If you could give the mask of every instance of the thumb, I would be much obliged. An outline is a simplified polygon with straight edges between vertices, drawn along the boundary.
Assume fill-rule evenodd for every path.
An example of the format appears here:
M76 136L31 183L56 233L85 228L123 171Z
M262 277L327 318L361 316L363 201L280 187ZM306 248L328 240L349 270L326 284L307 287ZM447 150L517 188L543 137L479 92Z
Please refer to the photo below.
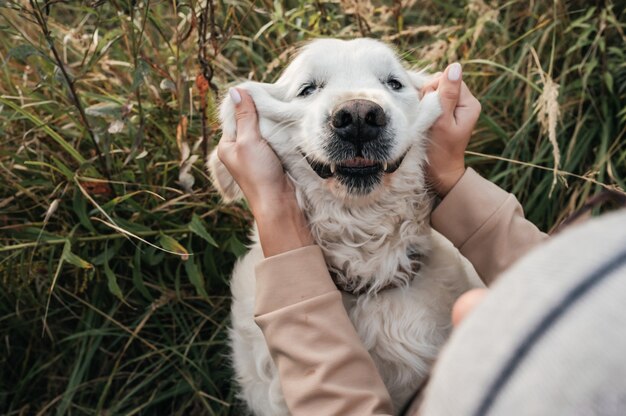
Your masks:
M245 138L253 135L247 134L248 133L256 131L258 124L258 118L255 105L253 100L249 93L243 89L230 88L229 94L235 106L236 129L238 138Z
M439 97L443 112L443 116L448 117L453 117L455 108L456 108L460 94L462 82L462 69L460 63L456 62L448 66L439 80L439 88L438 86Z

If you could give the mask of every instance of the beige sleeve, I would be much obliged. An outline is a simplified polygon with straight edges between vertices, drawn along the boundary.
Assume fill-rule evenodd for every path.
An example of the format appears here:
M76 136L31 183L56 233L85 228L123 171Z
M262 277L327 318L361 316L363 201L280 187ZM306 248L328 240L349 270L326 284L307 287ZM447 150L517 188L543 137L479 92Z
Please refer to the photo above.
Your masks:
M293 416L306 415L392 415L392 407L389 395L370 356L362 344L344 308L340 293L331 280L321 250L318 246L309 246L264 259L256 268L256 280L257 284L255 318L264 335L272 357L278 369L282 389L290 412Z
M533 247L549 237L545 234L539 231L535 225L525 219L522 207L515 197L479 175L469 167L465 174L431 214L432 226L451 241L472 264L485 283L489 284L503 271Z

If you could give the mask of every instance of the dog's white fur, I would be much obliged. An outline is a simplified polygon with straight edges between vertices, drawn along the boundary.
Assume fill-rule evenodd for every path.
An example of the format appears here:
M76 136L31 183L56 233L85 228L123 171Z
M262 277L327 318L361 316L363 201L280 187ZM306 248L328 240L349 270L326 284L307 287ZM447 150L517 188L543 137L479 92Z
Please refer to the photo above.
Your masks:
M469 279L476 279L473 270L448 241L429 228L431 201L424 178L426 132L441 112L437 93L430 93L420 99L419 90L428 79L428 75L405 70L391 49L383 43L369 39L342 40L322 39L307 44L275 84L247 82L239 86L251 94L257 107L260 129L281 159L295 185L298 202L306 214L315 240L323 251L327 265L341 285L369 291L345 305L363 343L375 362L398 410L423 380L450 330L450 309L456 297L470 286ZM334 178L322 179L312 169L302 154L324 163L330 162L323 147L330 138L324 129L335 106L351 99L368 99L380 105L389 119L389 127L394 132L389 160L395 160L408 151L398 170L384 176L382 183L366 195L358 195L350 192ZM256 415L289 415L282 395L277 373L260 330L253 321L255 297L254 266L264 258L255 233L250 252L238 262L233 272L231 287L233 296L231 337L234 366L242 397ZM215 185L227 202L243 197L241 192L214 151L209 158L209 166ZM234 137L236 132L233 102L226 96L221 108L221 118L224 134ZM313 80L324 86L307 97L297 97L301 86ZM405 87L396 92L385 83L391 74ZM380 291L391 283L398 287Z

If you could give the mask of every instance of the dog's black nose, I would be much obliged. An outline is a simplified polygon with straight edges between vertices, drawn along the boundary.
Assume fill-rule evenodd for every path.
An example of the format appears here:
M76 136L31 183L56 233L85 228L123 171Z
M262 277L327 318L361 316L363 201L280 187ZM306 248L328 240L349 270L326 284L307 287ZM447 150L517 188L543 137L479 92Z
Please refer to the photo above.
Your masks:
M383 109L377 104L371 101L362 99L353 99L345 102L336 107L331 116L331 124L338 137L342 140L358 145L377 139L380 135L381 131L387 123L386 116Z

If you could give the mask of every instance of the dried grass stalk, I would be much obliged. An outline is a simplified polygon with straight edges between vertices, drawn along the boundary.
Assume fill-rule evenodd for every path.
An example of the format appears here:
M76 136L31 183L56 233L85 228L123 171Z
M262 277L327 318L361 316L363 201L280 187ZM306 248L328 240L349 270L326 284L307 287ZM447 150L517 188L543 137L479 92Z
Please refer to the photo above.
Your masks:
M551 195L557 182L561 156L557 140L556 126L560 118L560 107L558 102L559 94L559 85L555 83L549 74L544 72L542 68L537 54L534 48L531 48L531 53L536 63L543 87L542 93L540 95L535 104L535 110L537 115L537 119L540 125L542 134L547 134L553 150L554 165L553 170L553 180L550 192Z

